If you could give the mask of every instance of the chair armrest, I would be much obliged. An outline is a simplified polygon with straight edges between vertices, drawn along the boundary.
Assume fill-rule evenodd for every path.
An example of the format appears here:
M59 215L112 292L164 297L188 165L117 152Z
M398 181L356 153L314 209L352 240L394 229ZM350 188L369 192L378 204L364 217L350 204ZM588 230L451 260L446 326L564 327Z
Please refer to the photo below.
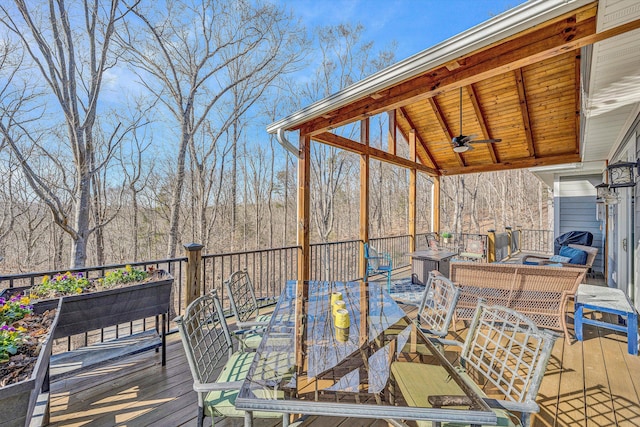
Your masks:
M483 398L483 399L491 409L503 409L508 411L512 411L530 413L535 413L539 412L539 406L534 402L517 402L498 399ZM457 395L433 395L428 397L429 403L435 408L440 408L450 406L470 406L473 402L469 397Z
M471 399L466 396L452 395L433 395L428 397L428 402L435 408L440 408L448 406L469 406L473 403Z
M433 343L445 346L454 346L462 348L464 344L464 343L458 341L434 337L429 337L429 338Z
M245 322L236 322L236 325L242 329L247 328L253 328L260 327L263 329L267 327L269 323L269 321L260 321L262 322L254 321L249 321ZM254 332L256 332L255 329Z
M200 383L195 381L193 385L193 389L197 392L219 391L230 390L238 390L243 385L243 381L224 382L214 383Z

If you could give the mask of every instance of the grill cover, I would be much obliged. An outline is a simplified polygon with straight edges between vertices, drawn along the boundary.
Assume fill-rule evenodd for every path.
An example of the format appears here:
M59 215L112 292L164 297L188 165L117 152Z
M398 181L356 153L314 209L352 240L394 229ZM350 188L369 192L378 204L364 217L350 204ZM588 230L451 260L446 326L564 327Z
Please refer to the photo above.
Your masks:
M593 233L586 231L572 231L563 234L557 237L554 242L554 254L558 255L561 247L570 244L577 244L587 246L591 246L593 241Z

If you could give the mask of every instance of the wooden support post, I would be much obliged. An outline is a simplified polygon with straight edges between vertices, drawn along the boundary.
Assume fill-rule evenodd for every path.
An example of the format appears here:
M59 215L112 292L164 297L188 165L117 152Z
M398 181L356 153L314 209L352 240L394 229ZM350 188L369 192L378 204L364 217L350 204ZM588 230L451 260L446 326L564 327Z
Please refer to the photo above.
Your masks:
M396 155L397 149L396 126L396 109L388 112L388 152L393 155Z
M369 238L369 187L370 165L369 154L362 154L360 157L360 206L359 229L360 250L359 251L359 268L358 272L360 277L364 278L366 275L366 262L364 250L364 244L368 242ZM367 118L360 122L360 142L365 145L369 145L370 136L369 129L369 119Z
M496 261L496 257L495 250L496 252L495 243L495 230L488 230L488 237L487 258L488 262L494 262Z
M409 193L408 232L410 237L409 246L409 251L413 253L416 249L416 206L417 188L416 190L417 182L417 169L412 167L409 171L410 175L409 180ZM415 129L411 129L409 133L409 153L411 162L415 162L417 157L416 152L416 134Z
M513 238L513 234L512 227L508 226L505 226L505 228L508 238L508 256L509 258L512 256Z
M299 248L298 259L298 281L307 281L310 277L310 242L309 240L310 232L310 150L311 138L307 135L300 135L300 146L301 156L298 162L298 184L297 217L297 244Z
M311 136L300 134L300 157L298 161L297 233L298 257L298 279L296 291L296 305L295 312L296 336L295 349L298 374L302 374L304 355L307 351L304 343L304 337L306 313L304 301L308 300L308 281L310 277L310 178L311 171L310 156Z
M441 180L439 176L433 176L432 199L432 226L431 230L440 233L440 196Z
M201 295L200 290L202 287L202 253L203 245L195 243L184 244L187 258L187 263L185 285L185 306L187 306Z

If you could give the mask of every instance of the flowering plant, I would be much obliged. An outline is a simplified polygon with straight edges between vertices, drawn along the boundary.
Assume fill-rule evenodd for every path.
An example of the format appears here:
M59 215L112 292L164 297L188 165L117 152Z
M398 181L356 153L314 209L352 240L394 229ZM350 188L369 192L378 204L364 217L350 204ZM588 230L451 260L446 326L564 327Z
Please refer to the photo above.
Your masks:
M125 284L127 283L144 281L149 277L149 273L143 270L135 269L130 265L126 265L125 268L118 269L106 273L104 279L98 279L99 283L106 287L111 287L120 284Z
M5 325L0 326L0 364L9 361L10 357L18 352L19 347L30 337L26 334L27 330L25 328L20 326L17 328L5 324Z
M14 296L7 300L4 298L0 297L0 325L9 324L21 319L27 314L32 313L32 307L29 305L31 300L27 297Z
M91 285L91 282L80 273L73 273L68 272L64 273L59 273L51 277L45 275L42 280L42 283L31 288L30 293L31 298L40 298L38 299L58 297L63 295L76 294L82 293L87 288Z
M8 361L11 356L16 354L21 344L25 342L29 337L26 333L26 329L21 326L16 328L9 325L22 319L27 315L32 313L32 306L29 305L30 301L27 297L14 296L8 300L0 297L0 363Z

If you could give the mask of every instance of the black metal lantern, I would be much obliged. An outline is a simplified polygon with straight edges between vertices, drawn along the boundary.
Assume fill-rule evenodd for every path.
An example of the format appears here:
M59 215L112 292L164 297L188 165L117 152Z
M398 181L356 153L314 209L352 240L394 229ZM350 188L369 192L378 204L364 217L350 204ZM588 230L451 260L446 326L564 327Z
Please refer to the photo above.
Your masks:
M626 162L620 162L607 166L609 174L609 188L631 187L635 186L635 179L634 168L638 167L638 163Z
M605 203L610 191L609 189L609 185L605 183L602 183L596 186L595 185L596 191L596 202L599 203Z

